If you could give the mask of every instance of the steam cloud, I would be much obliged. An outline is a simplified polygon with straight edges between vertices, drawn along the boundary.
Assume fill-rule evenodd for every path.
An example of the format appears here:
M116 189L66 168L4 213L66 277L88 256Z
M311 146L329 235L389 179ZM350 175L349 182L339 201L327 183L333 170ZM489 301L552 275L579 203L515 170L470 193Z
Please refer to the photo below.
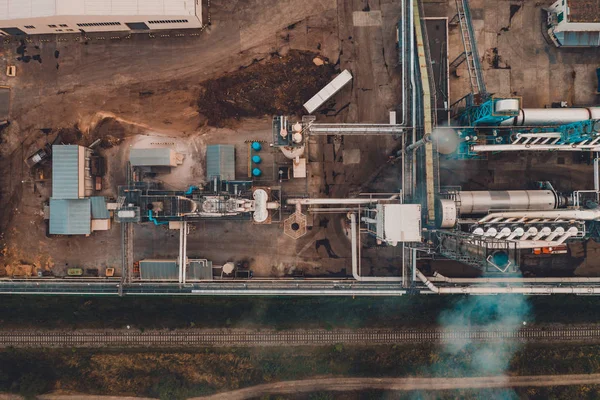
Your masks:
M515 332L523 326L523 322L529 320L530 307L525 296L517 295L504 295L502 296L470 296L460 299L451 310L442 312L439 319L439 323L442 330L451 331L474 328L491 331L506 331ZM512 340L499 339L494 342L474 342L469 340L449 342L444 344L443 352L447 355L456 355L465 350L471 353L471 363L463 366L463 371L455 371L462 376L476 376L505 374L513 356L520 347L520 343Z

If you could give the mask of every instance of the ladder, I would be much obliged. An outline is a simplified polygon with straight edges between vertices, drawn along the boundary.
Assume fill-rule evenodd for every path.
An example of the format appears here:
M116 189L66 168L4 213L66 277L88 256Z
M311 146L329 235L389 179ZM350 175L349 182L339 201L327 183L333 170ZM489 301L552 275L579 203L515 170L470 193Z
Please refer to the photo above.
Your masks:
M464 48L464 52L455 59L451 64L454 69L464 62L466 62L472 94L485 96L487 95L481 67L473 28L471 18L468 0L456 0L457 13L453 20L457 21L460 28L462 40Z

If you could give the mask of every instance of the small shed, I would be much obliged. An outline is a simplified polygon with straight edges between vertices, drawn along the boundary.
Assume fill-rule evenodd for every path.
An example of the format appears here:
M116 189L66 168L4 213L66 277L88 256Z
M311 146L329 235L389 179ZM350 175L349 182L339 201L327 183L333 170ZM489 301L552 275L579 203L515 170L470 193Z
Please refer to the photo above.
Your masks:
M212 262L205 259L195 259L190 261L186 270L186 281L207 280L213 280L213 275Z
M60 235L89 235L91 232L91 204L90 199L60 199L50 198L50 205L49 233Z
M207 180L211 180L216 177L224 181L230 181L235 180L235 147L232 145L211 145L207 147L207 154L206 158L207 162Z
M175 167L178 165L177 154L172 148L140 148L138 149L131 149L129 158L130 160L131 166L137 166L141 167L145 166L150 167L154 166Z
M101 220L110 219L110 213L107 207L106 198L102 196L94 196L90 198L91 202L91 209L92 219L96 219Z
M148 259L139 261L140 273L141 280L178 280L179 276L179 268L176 260L164 260Z

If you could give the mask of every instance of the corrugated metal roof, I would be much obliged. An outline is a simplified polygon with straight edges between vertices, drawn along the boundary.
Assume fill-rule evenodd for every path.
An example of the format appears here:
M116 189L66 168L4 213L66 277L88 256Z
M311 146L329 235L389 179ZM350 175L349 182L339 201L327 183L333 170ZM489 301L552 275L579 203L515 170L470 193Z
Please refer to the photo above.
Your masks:
M49 234L75 235L83 235L91 233L91 208L90 199L65 200L50 198L50 209Z
M207 162L207 179L210 180L216 176L223 180L235 180L235 147L232 145L211 145L207 147L207 154L206 158Z
M140 277L144 280L178 280L179 275L177 262L174 260L142 260L139 262L140 270Z
M212 262L207 260L190 260L186 273L186 280L213 280L212 266Z
M585 32L581 31L577 32L565 31L567 32L554 32L557 39L562 46L573 47L593 47L600 46L600 32Z
M79 186L78 182L79 176L78 166L79 154L79 146L75 145L52 145L52 197L56 199L75 199L79 198Z
M25 18L45 17L59 15L110 15L119 16L135 15L148 16L196 16L195 0L0 0L0 20L7 20Z
M92 219L110 219L110 213L107 208L106 201L105 197L101 196L95 196L90 198L91 202L91 209Z
M153 148L151 149L131 149L129 158L132 166L169 166L173 167L177 165L176 160L176 155L174 150L169 148Z

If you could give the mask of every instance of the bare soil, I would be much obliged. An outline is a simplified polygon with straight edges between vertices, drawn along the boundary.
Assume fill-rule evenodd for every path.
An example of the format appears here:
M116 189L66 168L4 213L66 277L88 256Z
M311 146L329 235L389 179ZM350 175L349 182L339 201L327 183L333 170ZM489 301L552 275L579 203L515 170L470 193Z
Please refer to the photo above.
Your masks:
M197 102L199 112L206 117L209 125L220 127L230 118L239 119L245 117L256 117L266 115L299 115L302 111L302 105L331 80L336 71L336 67L327 61L321 66L312 61L317 57L316 53L300 51L291 51L283 57L276 52L263 60L256 60L250 66L241 68L236 72L220 78L207 80L201 84L199 96Z

